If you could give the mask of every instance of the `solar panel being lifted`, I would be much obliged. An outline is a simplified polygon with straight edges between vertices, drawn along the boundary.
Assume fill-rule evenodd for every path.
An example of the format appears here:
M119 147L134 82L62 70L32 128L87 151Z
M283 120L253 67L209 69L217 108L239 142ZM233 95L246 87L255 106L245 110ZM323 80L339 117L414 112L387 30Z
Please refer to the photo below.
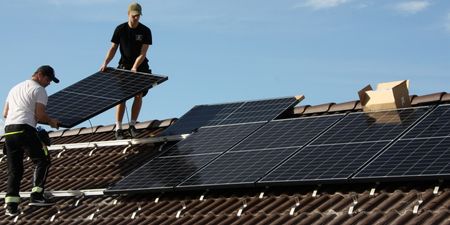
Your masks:
M75 126L111 108L119 103L128 99L143 91L147 90L167 80L167 77L148 74L117 69L109 68L104 72L98 72L60 91L50 96L48 100L47 111L50 117L57 118L60 122L60 126L68 128Z
M183 134L191 133L202 126L210 126L243 123L266 121L274 119L287 110L295 105L305 97L303 96L294 96L296 97L291 97L272 99L251 101L230 103L210 105L200 105L196 106L182 116L179 120L164 131L160 136Z
M355 175L354 179L407 179L413 177L434 177L450 177L450 171L450 105L440 105L408 132L373 161Z

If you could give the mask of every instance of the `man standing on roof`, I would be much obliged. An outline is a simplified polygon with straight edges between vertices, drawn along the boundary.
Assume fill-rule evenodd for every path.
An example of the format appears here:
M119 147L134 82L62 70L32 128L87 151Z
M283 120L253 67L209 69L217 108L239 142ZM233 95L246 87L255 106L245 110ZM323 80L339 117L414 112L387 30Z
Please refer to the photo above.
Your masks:
M14 86L10 91L7 97L3 113L5 119L5 141L4 146L7 157L8 171L7 192L5 197L6 209L5 215L14 216L19 214L18 206L20 199L19 193L20 189L20 185L23 175L23 161L24 153L28 155L35 166L33 181L33 187L31 192L29 205L40 206L48 206L54 204L44 196L44 188L47 175L50 164L50 157L45 146L44 146L38 136L36 128L37 122L49 124L52 128L58 128L59 120L50 118L46 112L46 106L48 98L45 88L52 82L58 83L59 81L55 76L53 68L47 65L38 68L31 78Z
M142 13L142 8L140 4L134 2L129 5L128 10L128 22L118 25L115 30L111 40L112 44L100 69L101 71L105 71L109 62L112 60L119 46L120 48L121 57L120 59L118 68L138 72L151 73L146 55L150 45L152 45L152 39L151 30L146 26L140 23L139 20ZM129 132L132 137L136 137L136 131L135 126L142 104L142 98L146 95L148 91L145 91L136 95L133 102L131 114L131 120L129 124ZM121 102L117 107L116 112L116 124L115 133L116 139L124 139L124 133L122 129L122 124L125 108L125 102Z

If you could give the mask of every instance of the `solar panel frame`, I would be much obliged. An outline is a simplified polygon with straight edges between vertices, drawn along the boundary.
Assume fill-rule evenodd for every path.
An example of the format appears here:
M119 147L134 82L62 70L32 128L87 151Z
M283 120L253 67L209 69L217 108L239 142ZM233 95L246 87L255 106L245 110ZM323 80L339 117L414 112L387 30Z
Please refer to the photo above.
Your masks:
M78 82L54 94L49 96L47 107L47 112L50 117L60 119L60 127L70 128L111 108L121 102L129 99L137 94L146 90L167 80L169 77L149 74L118 69L108 68L105 72L98 72L89 76ZM80 112L84 113L82 116Z

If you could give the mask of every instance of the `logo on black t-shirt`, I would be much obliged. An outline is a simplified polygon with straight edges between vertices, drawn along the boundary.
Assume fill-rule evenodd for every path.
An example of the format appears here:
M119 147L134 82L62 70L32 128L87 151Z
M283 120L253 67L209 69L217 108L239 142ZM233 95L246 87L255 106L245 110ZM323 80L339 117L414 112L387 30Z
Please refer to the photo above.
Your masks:
M140 34L139 34L137 35L136 36L136 41L143 41L143 38L144 36Z

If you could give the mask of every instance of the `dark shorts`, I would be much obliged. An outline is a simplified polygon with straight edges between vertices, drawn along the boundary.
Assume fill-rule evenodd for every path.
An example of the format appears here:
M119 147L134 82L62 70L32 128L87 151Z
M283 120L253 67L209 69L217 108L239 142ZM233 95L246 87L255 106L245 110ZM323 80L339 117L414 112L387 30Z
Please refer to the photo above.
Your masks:
M150 74L152 73L151 69L149 67L148 63L142 63L137 70L137 72L149 73ZM131 70L132 66L127 65L119 64L120 65L116 68L120 69ZM148 90L144 90L146 91L140 92L142 93L142 97L146 96L148 92Z

